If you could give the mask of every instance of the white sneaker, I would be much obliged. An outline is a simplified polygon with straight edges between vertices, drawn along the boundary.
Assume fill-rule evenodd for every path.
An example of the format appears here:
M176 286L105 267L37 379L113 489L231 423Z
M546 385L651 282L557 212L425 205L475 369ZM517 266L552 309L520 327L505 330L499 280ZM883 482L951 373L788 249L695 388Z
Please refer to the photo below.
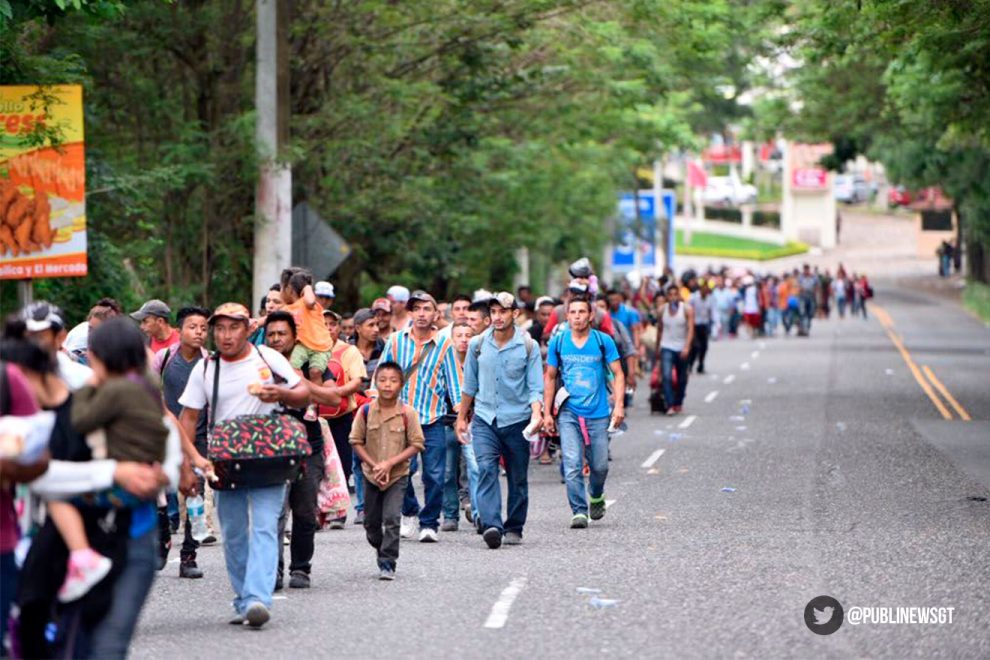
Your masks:
M419 542L424 543L436 543L438 540L438 535L436 530L428 528L425 528L420 531L419 538Z
M418 516L403 516L400 527L400 537L408 539L413 538L417 533L419 525Z

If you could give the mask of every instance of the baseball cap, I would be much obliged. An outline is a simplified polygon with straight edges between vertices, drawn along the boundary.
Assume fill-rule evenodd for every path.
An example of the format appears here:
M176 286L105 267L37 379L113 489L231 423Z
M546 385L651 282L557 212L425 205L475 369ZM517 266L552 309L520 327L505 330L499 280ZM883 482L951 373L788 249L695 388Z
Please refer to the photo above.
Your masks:
M549 296L540 296L535 302L534 308L538 308L545 304L554 304L555 302L553 298Z
M387 290L386 295L398 302L407 302L410 298L410 292L408 288L398 285L394 285Z
M340 314L332 310L323 310L323 317L329 316L333 317L338 322L340 322L342 318Z
M43 301L38 301L29 304L22 309L20 316L25 323L27 331L32 332L38 332L51 329L57 332L65 328L65 324L62 311L56 306L50 303Z
M474 292L472 302L489 302L493 296L492 292L485 289L479 289Z
M583 257L570 265L568 271L573 278L579 278L586 279L592 277L593 271L589 258Z
M153 299L144 303L139 310L130 314L131 318L137 321L142 321L149 316L153 316L163 318L167 320L171 317L171 311L169 306L163 301L157 299Z
M428 302L432 304L436 307L437 303L434 297L430 294L422 290L416 290L409 295L408 300L410 304L416 301L424 302Z
M228 318L236 320L249 321L251 317L248 309L242 304L234 302L228 302L218 306L208 320L210 325L220 318Z
M326 281L319 281L314 286L314 295L331 298L335 298L335 290L333 285Z
M490 301L490 305L497 304L505 309L512 310L517 308L515 296L509 292L503 291L494 294Z
M355 326L359 326L368 321L375 318L374 312L368 308L361 308L354 313L353 318Z
M385 298L378 298L373 301L370 309L374 312L379 310L391 313L391 304L389 300Z

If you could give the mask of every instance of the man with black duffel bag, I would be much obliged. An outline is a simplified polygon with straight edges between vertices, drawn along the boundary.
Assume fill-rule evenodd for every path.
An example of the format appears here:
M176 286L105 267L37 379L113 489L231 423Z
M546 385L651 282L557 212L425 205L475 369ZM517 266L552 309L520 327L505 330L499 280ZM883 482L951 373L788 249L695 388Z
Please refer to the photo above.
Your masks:
M256 347L248 341L250 313L242 304L226 303L217 308L209 320L218 352L195 365L179 403L184 407L179 420L185 432L184 448L194 467L215 478L216 508L222 530L227 571L235 596L233 603L235 615L229 622L259 628L269 620L278 559L278 519L282 508L287 483L300 477L302 464L310 451L304 426L294 418L274 413L280 405L301 408L309 404L309 388L281 354L265 346ZM187 439L195 436L197 415L210 403L208 457L201 456Z

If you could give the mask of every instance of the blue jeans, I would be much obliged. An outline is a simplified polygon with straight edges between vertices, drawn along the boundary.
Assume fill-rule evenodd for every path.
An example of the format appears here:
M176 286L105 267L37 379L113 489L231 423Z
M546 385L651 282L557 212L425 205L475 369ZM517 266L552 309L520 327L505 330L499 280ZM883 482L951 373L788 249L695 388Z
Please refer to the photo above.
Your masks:
M125 658L143 605L152 586L156 573L158 546L158 528L154 527L142 536L130 539L127 545L127 555L125 567L113 586L113 598L111 609L93 631L89 643L88 657L97 658Z
M355 512L364 512L364 490L365 478L364 478L360 460L356 452L352 452L352 471L354 486L354 494Z
M800 332L807 334L810 330L811 325L817 309L814 294L803 292L800 297L800 311L799 328Z
M422 427L425 439L425 446L420 455L422 467L422 476L424 491L424 503L419 512L420 528L437 530L442 507L445 460L446 455L444 425L438 421ZM419 508L413 487L411 476L414 468L411 464L410 477L403 503L403 515L412 515L413 507Z
M0 655L7 656L2 650L4 638L7 630L10 608L17 590L17 582L19 570L15 558L14 551L0 554Z
M662 383L666 402L668 406L682 406L687 383L687 371L685 361L678 351L666 348L661 348L661 357ZM677 370L677 388L674 387L672 376L675 369Z
M765 331L768 336L773 336L781 319L781 312L777 307L771 306L766 310Z
M222 531L226 565L229 579L235 595L232 606L240 614L244 614L251 604L259 602L270 609L276 578L280 541L278 534L278 522L285 497L286 486L282 484L276 486L220 491L216 492L216 508Z
M476 497L478 480L478 465L472 444L463 445L458 441L453 427L447 426L445 430L445 469L443 493L443 519L457 521L460 508L460 499L458 493L458 469L460 465L460 458L463 453L467 467L468 488L472 509L477 512L477 501Z
M482 528L494 527L501 532L509 531L521 534L526 521L528 509L528 471L530 456L529 442L522 435L529 420L501 427L490 425L476 416L471 424L472 442L478 466L477 493L477 514L480 518ZM507 514L504 525L501 518L502 503L499 479L499 458L504 456L508 492L507 503Z
M580 418L565 406L557 420L560 437L564 475L569 503L573 514L588 514L588 496L597 499L603 496L605 482L608 472L608 433L609 417L593 419L584 419L590 442L587 446L580 427ZM590 470L589 484L586 492L584 479L582 474L583 464L583 456L587 458Z

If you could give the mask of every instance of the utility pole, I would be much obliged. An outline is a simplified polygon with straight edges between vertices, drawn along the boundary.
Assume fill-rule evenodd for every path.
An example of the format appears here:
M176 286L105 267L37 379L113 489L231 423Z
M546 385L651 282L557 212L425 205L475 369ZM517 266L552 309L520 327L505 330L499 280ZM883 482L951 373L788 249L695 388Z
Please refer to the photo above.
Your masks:
M277 160L281 151L288 143L289 131L288 17L288 0L256 0L257 28L256 59L256 139L260 165L256 189L252 300L250 306L252 310L273 282L278 281L282 269L290 265L292 244L292 193L291 170L288 165Z

